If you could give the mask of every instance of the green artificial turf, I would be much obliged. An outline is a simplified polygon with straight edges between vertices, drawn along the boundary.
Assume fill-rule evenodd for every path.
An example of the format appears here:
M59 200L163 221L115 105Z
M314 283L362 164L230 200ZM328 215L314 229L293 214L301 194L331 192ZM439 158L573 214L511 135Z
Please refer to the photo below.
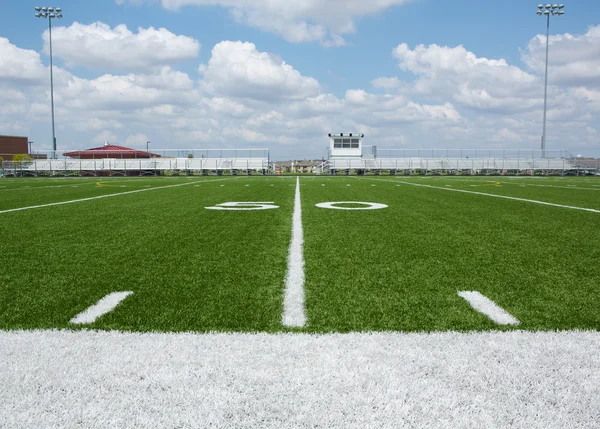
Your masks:
M471 308L456 292L477 290L523 322L517 329L596 329L600 328L600 214L446 190L459 189L581 207L600 209L600 182L599 178L563 177L536 178L476 177L343 177L306 177L300 178L304 240L306 311L309 324L302 330L311 332L477 330L502 328ZM143 190L137 193L0 214L0 329L75 328L68 320L113 291L135 292L114 310L84 328L141 331L288 331L280 325L296 178L290 177L129 178L0 179L0 210ZM279 209L254 211L212 211L204 207L232 201L275 202ZM336 201L375 202L389 205L383 210L335 210L319 208L315 204ZM416 187L412 183L437 187Z

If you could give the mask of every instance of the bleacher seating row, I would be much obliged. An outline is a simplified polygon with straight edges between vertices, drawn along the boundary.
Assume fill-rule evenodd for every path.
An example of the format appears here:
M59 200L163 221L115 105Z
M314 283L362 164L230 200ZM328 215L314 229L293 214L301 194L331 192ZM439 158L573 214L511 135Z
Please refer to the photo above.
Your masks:
M427 170L453 170L460 171L469 170L473 171L478 170L524 171L529 170L571 170L576 168L569 159L562 158L465 158L329 158L329 169L338 170Z
M16 164L12 167L22 172L36 173L49 172L74 171L103 172L120 171L179 171L228 170L261 171L269 168L269 158L238 158L234 159L222 158L152 158L150 159L99 159L91 160L87 159L45 160L38 160Z

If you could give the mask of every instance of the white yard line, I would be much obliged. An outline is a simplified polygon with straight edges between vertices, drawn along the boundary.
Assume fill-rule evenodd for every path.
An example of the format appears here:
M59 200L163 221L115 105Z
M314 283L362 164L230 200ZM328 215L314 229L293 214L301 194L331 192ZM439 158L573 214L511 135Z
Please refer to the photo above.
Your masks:
M513 181L504 182L507 184L518 185L523 185L529 187L529 186L540 187L557 188L561 189L582 190L600 191L600 188L588 188L578 187L577 185L569 186L546 185L534 184L526 183L522 183L514 181Z
M0 214L19 211L48 207L69 204L88 201L99 199L131 194L150 191L177 187L186 186L196 183L201 182L214 182L224 180L235 180L233 179L218 179L209 181L205 180L190 182L179 184L156 187L123 192L92 197L47 204L17 208L4 210L0 211Z
M87 324L94 323L97 319L113 310L126 298L134 292L129 291L124 292L114 292L107 295L95 304L71 319L70 323L75 324Z
M600 210L559 204L541 201L501 195L472 191L453 188L442 187L430 185L413 183L399 180L391 181L393 180L373 179L367 179L370 180L374 180L383 182L400 183L412 186L443 190L447 191L464 193L485 196L505 199L525 202L550 206L597 213L600 213ZM574 187L569 189L575 189Z
M284 308L282 319L282 325L289 327L303 327L306 323L306 317L304 305L305 298L304 287L305 277L304 268L303 245L303 232L301 212L300 187L299 177L297 177L293 215L292 222L292 235L288 257L288 268L285 283Z
M582 331L434 333L359 333L319 335L250 333L246 334L132 333L85 331L0 331L0 426L12 429L62 427L104 428L113 427L163 428L167 427L326 428L442 427L463 428L546 428L597 427L600 404L600 361L594 351L600 350L600 333Z
M521 323L516 318L507 312L491 300L477 291L461 291L457 294L469 303L472 308L490 318L491 320L500 325L518 325Z
M15 188L4 189L2 190L6 192L13 191L20 191L25 189L30 190L44 189L53 188L62 188L66 187L79 186L92 185L95 183L79 183L73 182L73 184L65 185L40 186L26 186ZM0 188L2 188L1 185Z

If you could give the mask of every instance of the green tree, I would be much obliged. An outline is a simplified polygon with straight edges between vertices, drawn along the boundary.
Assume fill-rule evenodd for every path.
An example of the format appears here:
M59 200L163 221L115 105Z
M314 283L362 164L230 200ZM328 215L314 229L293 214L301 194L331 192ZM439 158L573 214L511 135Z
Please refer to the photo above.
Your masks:
M31 161L34 159L27 154L15 154L13 157L13 161L20 162L18 161L23 162Z

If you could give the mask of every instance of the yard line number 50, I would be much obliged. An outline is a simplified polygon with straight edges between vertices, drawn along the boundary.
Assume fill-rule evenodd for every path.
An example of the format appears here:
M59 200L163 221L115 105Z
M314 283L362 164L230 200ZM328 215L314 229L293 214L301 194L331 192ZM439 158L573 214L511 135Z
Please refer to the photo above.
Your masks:
M244 211L253 210L261 210L278 209L279 207L273 202L227 202L204 208L210 210ZM316 204L316 207L327 209L346 210L374 210L387 208L388 206L384 204L369 202L343 201L336 202L325 202ZM353 205L349 207L344 205Z

